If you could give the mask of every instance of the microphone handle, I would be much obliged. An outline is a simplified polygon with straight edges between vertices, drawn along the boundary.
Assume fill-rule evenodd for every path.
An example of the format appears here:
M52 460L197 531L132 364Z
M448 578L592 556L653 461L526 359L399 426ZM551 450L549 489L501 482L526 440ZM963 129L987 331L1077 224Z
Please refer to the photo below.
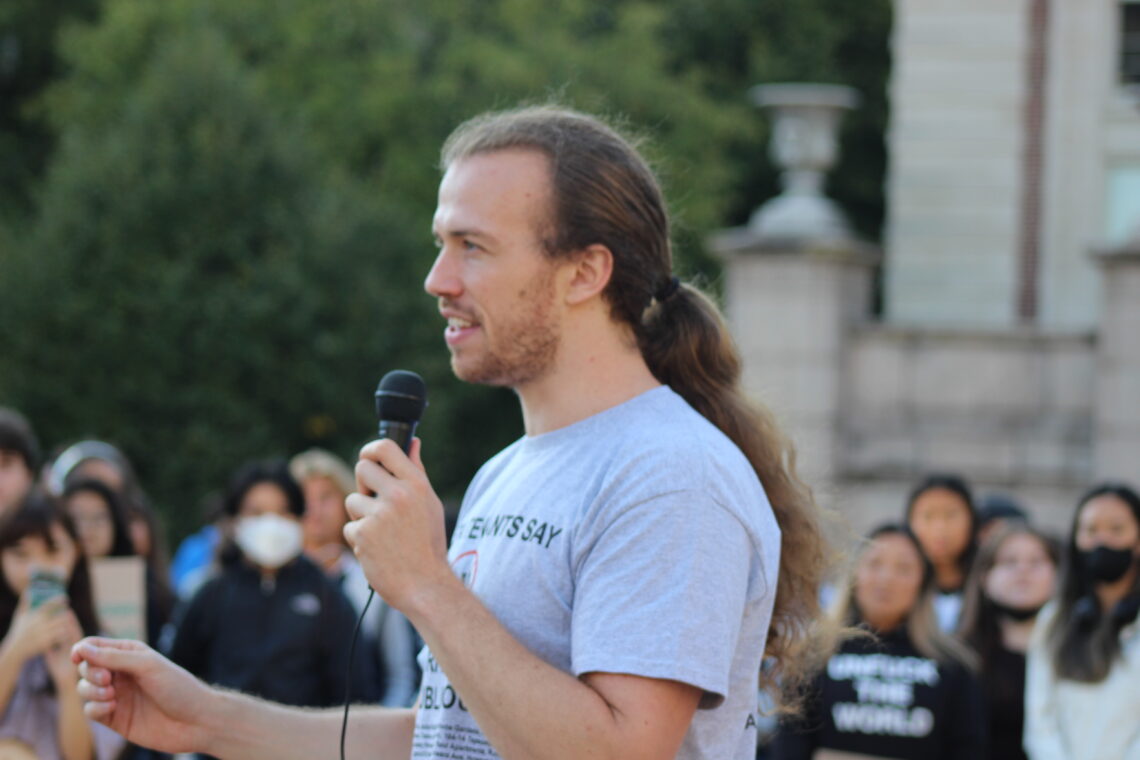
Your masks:
M410 452L410 449L416 428L416 423L410 423L392 420L380 420L378 428L378 438L385 438L393 440L397 443L406 454Z

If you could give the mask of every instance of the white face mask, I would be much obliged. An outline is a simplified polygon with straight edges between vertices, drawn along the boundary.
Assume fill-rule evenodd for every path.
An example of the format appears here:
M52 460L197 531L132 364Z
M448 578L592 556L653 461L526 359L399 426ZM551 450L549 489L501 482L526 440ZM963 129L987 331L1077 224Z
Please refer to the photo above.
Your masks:
M301 554L303 539L302 528L299 521L271 513L253 517L241 518L236 525L235 540L242 551L249 560L266 569L277 569Z

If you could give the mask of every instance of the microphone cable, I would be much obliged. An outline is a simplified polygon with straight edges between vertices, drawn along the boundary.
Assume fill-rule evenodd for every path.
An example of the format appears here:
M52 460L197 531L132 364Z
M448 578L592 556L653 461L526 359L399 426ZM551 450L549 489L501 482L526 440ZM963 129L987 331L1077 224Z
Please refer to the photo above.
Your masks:
M393 370L383 376L374 395L376 412L378 420L378 438L394 440L406 454L410 449L418 423L427 404L425 383L418 374L404 370ZM349 651L348 672L346 680L346 694L340 741L340 760L346 760L345 749L348 717L351 694L352 672L354 651L365 616L375 595L375 590L370 587L368 599L357 621Z
M354 652L362 625L376 592L370 588L369 595L356 624L350 646L348 657L344 711L340 739L340 760L346 760L345 752L347 727L351 695Z

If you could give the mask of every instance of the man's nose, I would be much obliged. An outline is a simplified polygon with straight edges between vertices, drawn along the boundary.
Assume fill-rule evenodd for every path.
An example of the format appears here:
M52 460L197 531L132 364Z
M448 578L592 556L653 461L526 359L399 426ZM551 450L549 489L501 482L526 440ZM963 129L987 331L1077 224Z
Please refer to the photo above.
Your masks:
M424 281L424 288L427 293L435 297L453 297L462 291L462 285L452 258L445 247L440 249L435 260Z

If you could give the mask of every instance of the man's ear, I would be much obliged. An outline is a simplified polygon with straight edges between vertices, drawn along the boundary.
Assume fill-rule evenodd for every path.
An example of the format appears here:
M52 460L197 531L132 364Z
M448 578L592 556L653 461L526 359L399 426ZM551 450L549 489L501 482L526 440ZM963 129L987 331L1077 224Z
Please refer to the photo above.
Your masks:
M582 303L602 293L608 284L613 273L613 255L608 247L600 244L594 244L580 251L574 256L566 298L568 304L575 305Z

